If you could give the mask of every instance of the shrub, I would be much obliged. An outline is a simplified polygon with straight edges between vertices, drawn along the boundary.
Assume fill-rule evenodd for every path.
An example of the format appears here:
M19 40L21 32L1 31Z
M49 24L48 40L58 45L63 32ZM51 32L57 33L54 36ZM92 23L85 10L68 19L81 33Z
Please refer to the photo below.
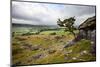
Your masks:
M56 35L56 33L54 32L52 33L49 34L51 35Z

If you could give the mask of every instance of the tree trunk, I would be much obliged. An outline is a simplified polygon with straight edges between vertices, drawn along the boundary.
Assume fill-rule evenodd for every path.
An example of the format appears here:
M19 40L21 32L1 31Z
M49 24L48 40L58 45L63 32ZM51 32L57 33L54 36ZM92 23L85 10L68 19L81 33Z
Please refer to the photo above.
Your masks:
M72 31L70 31L74 36L74 38L76 38L76 34Z

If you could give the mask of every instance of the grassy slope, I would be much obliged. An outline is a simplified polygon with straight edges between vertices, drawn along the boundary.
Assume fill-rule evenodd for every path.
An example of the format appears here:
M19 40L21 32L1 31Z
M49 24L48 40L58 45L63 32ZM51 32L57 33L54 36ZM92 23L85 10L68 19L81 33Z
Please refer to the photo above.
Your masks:
M30 64L41 64L54 63L71 62L86 61L93 61L95 60L95 56L94 56L90 53L91 51L91 44L89 40L81 40L74 45L70 47L63 49L65 48L63 48L66 42L71 40L73 39L73 35L68 32L56 31L56 34L57 35L49 35L50 33L55 32L55 31L47 31L39 33L43 35L38 35L22 36L17 36L13 37L13 46L12 44L13 50L13 63L16 64L20 65L21 63L21 65ZM27 43L32 45L33 46L38 45L42 48L41 49L33 51L29 49L24 49L22 45L26 44ZM39 54L43 54L43 57L41 58L35 59L31 57ZM49 49L50 51L55 50L55 52L51 54L48 53ZM65 36L62 36L63 35Z
M81 39L83 40L81 40L74 45L65 49L67 51L73 50L72 51L69 55L68 53L68 57L72 58L73 58L73 57L77 59L72 60L74 59L67 61L70 62L76 61L74 62L81 61L95 61L96 60L95 56L91 54L91 49L92 51L91 46L91 44L89 40Z
M95 56L91 54L91 46L90 41L86 40L82 40L78 42L74 45L63 50L64 51L59 51L54 54L53 53L51 57L51 55L46 58L40 60L36 63L42 64L51 63L57 63L70 62L75 62L88 61L95 61L96 59L96 57ZM66 54L66 52L67 52L67 53ZM69 52L69 53L68 54L68 52ZM65 58L66 58L66 59L65 60Z

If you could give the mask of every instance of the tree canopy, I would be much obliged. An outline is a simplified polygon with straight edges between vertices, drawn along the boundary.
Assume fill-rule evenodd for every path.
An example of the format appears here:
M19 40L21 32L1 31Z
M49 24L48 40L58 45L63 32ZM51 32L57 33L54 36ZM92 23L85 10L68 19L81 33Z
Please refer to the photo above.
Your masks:
M75 17L71 17L67 19L64 19L62 22L59 18L58 20L57 23L60 27L65 27L65 31L69 31L70 32L75 36L74 29L75 29L74 25L75 19L76 21Z

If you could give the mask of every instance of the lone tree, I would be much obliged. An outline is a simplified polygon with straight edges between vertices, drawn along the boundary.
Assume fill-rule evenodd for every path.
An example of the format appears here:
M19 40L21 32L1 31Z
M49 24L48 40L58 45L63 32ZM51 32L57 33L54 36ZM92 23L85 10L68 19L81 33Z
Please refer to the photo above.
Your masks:
M65 19L62 21L59 19L58 18L57 24L61 27L65 27L65 31L67 31L71 32L74 36L75 37L74 29L75 31L74 23L76 19L73 17L69 17L71 18Z

